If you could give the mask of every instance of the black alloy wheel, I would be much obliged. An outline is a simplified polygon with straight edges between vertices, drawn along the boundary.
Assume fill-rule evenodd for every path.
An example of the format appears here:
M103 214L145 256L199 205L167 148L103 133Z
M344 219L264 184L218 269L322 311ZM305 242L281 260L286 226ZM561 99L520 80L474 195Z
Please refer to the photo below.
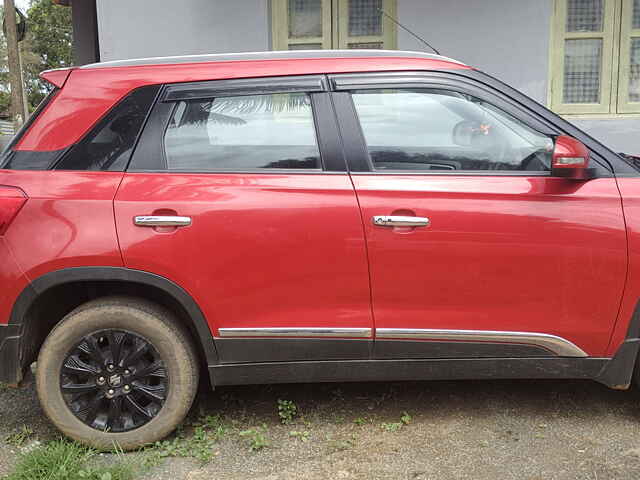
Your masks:
M84 423L93 429L117 433L130 431L140 427L156 417L162 408L167 397L169 385L169 377L163 361L155 347L146 339L139 335L125 330L105 329L87 335L69 351L63 362L60 374L60 387L66 404L74 415Z

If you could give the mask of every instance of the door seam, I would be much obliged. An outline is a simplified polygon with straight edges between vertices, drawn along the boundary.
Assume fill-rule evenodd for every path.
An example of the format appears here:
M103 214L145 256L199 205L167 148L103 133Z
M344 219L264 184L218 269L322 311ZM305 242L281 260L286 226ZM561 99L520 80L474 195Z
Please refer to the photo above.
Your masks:
M115 208L115 202L119 192L121 186L124 180L126 174L126 170L122 175L115 192L115 193L112 199L112 212L113 216L114 228L116 239L117 244L120 255L122 266L126 268L127 266L125 262L123 251L120 240L119 236L119 232Z
M369 306L372 326L371 324L372 337L371 335L372 347L370 350L370 359L374 357L373 353L376 336L376 323L375 314L373 306L373 294L371 268L371 263L363 214L357 190L352 178L349 166L349 160L346 155L344 147L344 141L341 129L341 125L337 116L332 92L326 92L329 96L339 140L347 175L352 186L356 202L361 223L365 251L365 255L367 266L367 273L369 289ZM327 76L327 79L330 83L330 79Z

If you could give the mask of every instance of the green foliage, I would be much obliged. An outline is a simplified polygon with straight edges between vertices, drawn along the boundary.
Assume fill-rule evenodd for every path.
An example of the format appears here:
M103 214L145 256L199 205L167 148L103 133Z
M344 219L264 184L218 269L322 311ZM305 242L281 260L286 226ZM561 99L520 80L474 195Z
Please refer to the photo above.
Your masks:
M395 422L391 423L383 423L382 422L381 427L384 431L391 432L395 432L401 429L403 425L401 422Z
M13 472L4 478L7 480L132 480L135 476L135 471L131 465L121 460L105 465L100 465L91 461L95 455L95 451L76 443L65 440L59 440L50 442L27 453L21 455Z
M38 76L41 71L49 69L67 67L73 65L72 38L71 8L55 5L51 0L32 0L27 13L27 38L22 42L23 73L30 107L35 108L45 95L46 91Z
M264 448L269 446L270 444L266 436L267 428L266 424L263 424L263 426L258 428L250 429L239 432L239 435L248 439L249 441L249 448L253 451L258 451Z
M308 431L292 431L288 433L290 436L298 439L303 442L307 442L308 441L310 436L310 432Z
M26 92L30 109L34 109L46 95L48 87L39 78L40 72L47 69L67 67L73 65L72 38L71 8L56 5L50 0L31 0L27 15L27 34L25 39L19 44L20 48L23 74ZM8 74L6 40L0 33L0 112L5 112L9 110L10 102L10 90Z
M16 430L10 434L6 436L5 441L9 444L18 447L24 446L29 439L30 439L33 434L33 430L29 427L24 424L20 429Z
M211 461L214 456L214 447L217 441L226 433L227 429L223 424L220 415L210 415L201 418L198 422L193 424L194 428L192 434L187 435L183 429L179 429L175 438L160 442L156 442L155 447L156 452L159 457L193 457L204 463Z
M412 421L412 417L407 412L403 412L399 422L386 423L382 423L381 426L382 429L388 432L395 432L399 430L404 426L408 425Z
M408 426L412 419L411 414L410 416L407 412L403 412L403 414L400 419L403 424Z
M55 5L51 0L32 0L28 12L28 31L31 35L31 50L40 57L41 65L48 68L72 66L73 61L71 48L72 38L71 9Z
M281 423L286 425L293 423L294 419L298 412L297 407L293 401L287 400L279 400L277 401L278 405L278 414L280 418Z

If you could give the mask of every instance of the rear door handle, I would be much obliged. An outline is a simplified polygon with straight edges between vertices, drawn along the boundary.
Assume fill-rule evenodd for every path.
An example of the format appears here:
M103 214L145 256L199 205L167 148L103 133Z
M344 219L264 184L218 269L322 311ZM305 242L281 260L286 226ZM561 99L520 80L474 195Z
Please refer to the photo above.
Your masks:
M425 217L405 216L393 216L377 215L372 218L374 225L379 226L404 227L426 227L430 225L430 219Z
M134 217L134 224L137 226L153 227L164 226L173 226L177 227L182 226L187 226L191 225L192 221L191 217L179 216L155 216L138 216Z

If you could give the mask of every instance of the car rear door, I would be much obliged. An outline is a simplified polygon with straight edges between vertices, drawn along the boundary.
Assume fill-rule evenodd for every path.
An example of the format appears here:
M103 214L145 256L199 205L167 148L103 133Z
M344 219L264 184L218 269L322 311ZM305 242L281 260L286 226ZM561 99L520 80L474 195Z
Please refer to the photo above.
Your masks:
M239 80L170 85L164 88L152 112L115 199L116 225L126 267L149 271L168 278L187 291L202 309L214 338L219 359L222 363L368 358L372 331L368 269L361 219L354 190L347 172L328 95L324 90L324 76L309 76L258 80Z
M349 163L364 222L370 262L373 308L376 329L375 358L429 358L575 356L604 356L618 310L626 272L626 238L620 199L614 176L594 160L599 179L580 181L551 177L548 168L555 133L545 123L490 87L444 74L340 75L331 78L336 90L333 95L344 138L349 140Z

